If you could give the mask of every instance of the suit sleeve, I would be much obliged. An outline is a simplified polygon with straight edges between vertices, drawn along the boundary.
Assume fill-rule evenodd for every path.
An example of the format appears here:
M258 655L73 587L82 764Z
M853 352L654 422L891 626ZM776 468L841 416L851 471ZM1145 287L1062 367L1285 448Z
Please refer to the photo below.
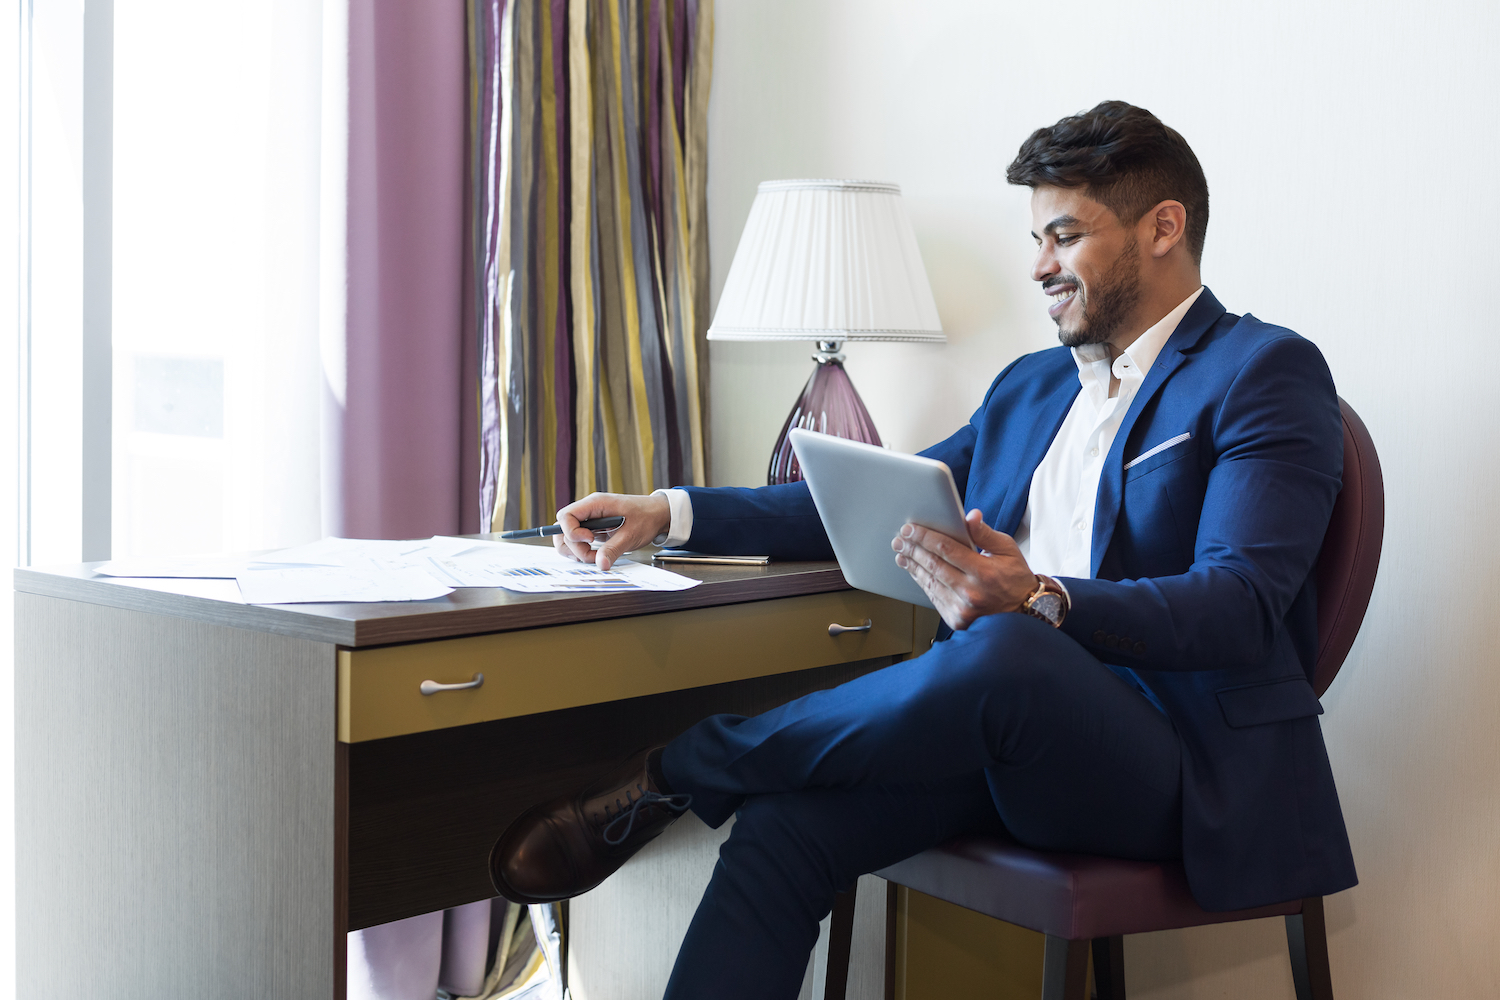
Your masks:
M686 547L698 551L725 554L759 554L788 560L827 560L835 557L805 481L757 488L729 488L683 487L693 504L693 528Z
M1342 420L1331 376L1317 347L1296 336L1275 339L1258 350L1237 375L1214 414L1212 429L1216 461L1207 478L1191 566L1185 574L1134 580L1066 579L1073 605L1062 630L1110 661L1146 670L1220 670L1264 664L1276 643L1288 641L1283 623L1315 564L1342 480ZM1105 649L1102 637L1131 636L1130 649Z
M982 426L990 400L1001 383L1022 359L1017 359L1005 367L993 381L980 406L971 417L970 421L948 438L920 452L920 456L936 459L945 463L951 471L960 497L967 497L967 486L978 435L978 427Z
M685 547L698 551L725 554L765 554L778 559L801 560L829 560L835 556L805 481L757 488L732 488L682 487L689 495L693 512L693 529ZM942 461L952 470L960 495L964 496L977 434L976 428L995 389L1016 364L1012 362L996 377L981 406L969 423L945 440L919 453Z

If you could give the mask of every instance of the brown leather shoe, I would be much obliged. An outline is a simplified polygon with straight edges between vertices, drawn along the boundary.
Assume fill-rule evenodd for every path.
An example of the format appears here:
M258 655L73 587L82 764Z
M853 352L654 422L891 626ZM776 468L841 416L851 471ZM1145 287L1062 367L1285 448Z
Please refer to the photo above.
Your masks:
M544 903L570 898L595 888L690 807L692 796L683 794L663 795L653 786L646 765L649 749L638 752L612 772L573 795L533 807L514 821L501 837L490 854L490 871L498 893L517 903Z

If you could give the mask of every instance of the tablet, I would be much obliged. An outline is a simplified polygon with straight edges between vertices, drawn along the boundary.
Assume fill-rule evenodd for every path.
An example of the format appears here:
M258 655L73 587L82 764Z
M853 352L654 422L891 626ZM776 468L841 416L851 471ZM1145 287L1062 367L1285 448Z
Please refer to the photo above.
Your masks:
M802 429L792 429L788 436L846 581L855 588L931 608L931 602L905 569L896 564L891 542L905 523L912 522L967 542L969 536L961 502L950 469L938 460L896 453L879 447Z

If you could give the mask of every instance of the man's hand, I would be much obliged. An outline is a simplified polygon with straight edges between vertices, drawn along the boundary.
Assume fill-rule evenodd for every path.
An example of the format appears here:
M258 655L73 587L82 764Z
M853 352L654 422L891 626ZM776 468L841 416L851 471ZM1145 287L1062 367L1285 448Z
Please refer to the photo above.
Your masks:
M564 532L553 537L554 546L562 553L582 562L594 562L600 570L606 571L624 554L649 544L659 535L669 530L671 517L669 504L665 496L657 494L643 496L600 493L594 493L559 510L556 519ZM622 515L624 523L610 535L607 542L597 551L590 548L595 533L579 525L581 520Z
M981 616L1018 610L1025 598L1036 589L1036 578L1012 538L985 525L980 510L971 510L965 517L971 541L982 551L976 552L950 536L908 522L892 542L897 564L905 568L928 596L945 622L956 631L963 631Z

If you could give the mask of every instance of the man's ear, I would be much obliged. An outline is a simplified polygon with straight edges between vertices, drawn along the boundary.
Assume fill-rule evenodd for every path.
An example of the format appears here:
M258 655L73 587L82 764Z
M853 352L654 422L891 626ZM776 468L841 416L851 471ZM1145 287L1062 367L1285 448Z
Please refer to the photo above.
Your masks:
M1184 204L1175 200L1164 200L1146 213L1142 220L1147 231L1144 235L1149 243L1151 255L1156 258L1161 258L1182 242L1186 234L1187 213Z

